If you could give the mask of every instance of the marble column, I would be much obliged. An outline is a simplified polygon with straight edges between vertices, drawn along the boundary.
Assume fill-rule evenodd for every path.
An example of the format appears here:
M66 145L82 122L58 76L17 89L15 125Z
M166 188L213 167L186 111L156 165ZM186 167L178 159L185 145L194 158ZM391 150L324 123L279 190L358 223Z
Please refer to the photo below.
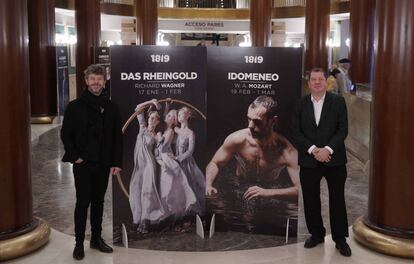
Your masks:
M371 136L371 155L368 211L366 218L360 218L354 225L355 238L365 245L383 253L405 257L414 258L414 176L414 156L411 152L414 145L414 138L412 133L414 129L414 90L412 86L414 82L414 75L412 71L414 65L414 0L377 0L376 4L375 55L375 65L374 69Z
M156 45L158 33L158 1L148 0L136 0L136 19L137 41L137 45Z
M324 70L328 70L328 52L327 43L329 31L330 0L306 0L305 23L305 33L306 37L305 48L305 71L309 71L315 67L323 68Z
M350 56L351 62L350 76L352 81L358 83L370 83L370 74L372 66L371 59L372 58L374 34L375 6L375 0L359 0L357 1L351 1L350 6L350 24L351 46Z
M30 0L28 4L29 46L30 68L30 89L31 111L32 123L51 123L54 116L57 116L57 98L56 71L55 52L54 48L55 44L55 0Z
M267 47L271 46L271 18L272 0L256 0L254 1L250 1L250 31L252 46L255 47Z
M77 36L76 53L76 84L77 98L81 95L83 91L86 87L84 79L84 71L88 66L94 62L93 53L92 48L100 45L101 28L100 11L100 0L75 0L75 16Z
M2 0L0 4L0 31L2 35L0 39L0 73L2 77L0 89L0 111L2 115L0 130L0 155L1 159L0 166L0 210L1 214L0 221L0 261L16 257L25 254L38 248L48 241L48 234L39 235L40 220L33 218L31 183L30 150L30 108L29 91L30 87L29 70L29 45L27 0Z

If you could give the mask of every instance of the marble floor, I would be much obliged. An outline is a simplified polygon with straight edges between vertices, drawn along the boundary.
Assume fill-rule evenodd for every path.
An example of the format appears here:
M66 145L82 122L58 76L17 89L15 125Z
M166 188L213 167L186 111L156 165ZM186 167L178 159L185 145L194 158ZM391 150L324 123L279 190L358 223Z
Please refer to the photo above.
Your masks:
M414 263L410 260L387 256L369 250L361 246L353 239L349 239L349 243L353 251L353 255L348 258L341 256L335 248L335 244L329 239L326 239L324 244L319 245L315 248L311 249L304 249L302 243L270 248L266 248L251 250L211 252L188 252L162 251L116 247L113 254L105 254L85 247L85 258L81 261L75 261L72 257L72 252L73 238L66 234L53 230L52 231L49 243L44 247L36 252L30 254L17 259L5 262L11 264L69 264L74 263L97 264L125 264L134 263L157 264L212 264L314 264L373 264L397 264Z
M299 208L298 243L276 247L282 243L272 236L258 235L252 235L232 232L226 233L218 233L213 240L207 239L203 240L192 234L184 234L178 238L170 239L161 236L142 241L138 249L116 247L114 254L104 254L88 249L86 251L86 257L83 263L160 263L211 263L333 263L412 263L412 261L390 257L370 251L353 241L351 232L349 242L353 250L353 257L344 259L335 249L331 239L327 237L325 244L311 250L304 249L302 241L307 237L307 233L304 221L302 201L300 196ZM74 242L73 233L73 211L75 200L73 177L70 165L60 162L60 158L63 154L63 148L59 138L59 127L51 126L50 130L41 134L32 148L32 163L33 209L35 215L46 220L53 229L49 243L41 250L8 263L73 263L71 253ZM368 179L364 164L349 155L348 172L348 179L346 185L346 195L349 225L352 225L356 218L364 214L366 210L367 201ZM111 186L109 186L106 198L103 229L103 236L107 241L112 242L112 203ZM329 234L328 196L326 184L323 180L321 186L324 221ZM181 247L191 251L210 251L213 243L215 252L178 252L177 249ZM174 247L167 247L170 243L175 243ZM192 249L189 245L194 245Z

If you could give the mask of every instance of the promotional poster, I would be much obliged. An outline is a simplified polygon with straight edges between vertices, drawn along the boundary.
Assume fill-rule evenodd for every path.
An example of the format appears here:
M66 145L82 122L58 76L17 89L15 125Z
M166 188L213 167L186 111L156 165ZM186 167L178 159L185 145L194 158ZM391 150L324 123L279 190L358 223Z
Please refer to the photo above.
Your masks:
M66 107L69 102L69 84L68 61L68 51L67 47L61 46L57 46L56 49L57 81L58 97L58 114L62 116Z
M139 241L161 233L174 235L180 233L195 232L195 215L205 215L205 177L204 173L205 163L206 111L206 49L202 47L121 46L111 46L111 76L112 100L118 104L123 122L123 169L119 177L113 177L113 205L114 243L122 243L122 226L125 226L130 247L139 247Z
M207 150L206 189L207 213L216 215L216 231L228 230L251 233L269 234L283 236L288 232L289 237L296 237L297 227L299 180L299 168L297 164L297 152L291 143L290 132L291 111L295 100L300 97L302 56L302 50L293 48L244 48L210 47L207 52L207 107L208 111L207 132Z

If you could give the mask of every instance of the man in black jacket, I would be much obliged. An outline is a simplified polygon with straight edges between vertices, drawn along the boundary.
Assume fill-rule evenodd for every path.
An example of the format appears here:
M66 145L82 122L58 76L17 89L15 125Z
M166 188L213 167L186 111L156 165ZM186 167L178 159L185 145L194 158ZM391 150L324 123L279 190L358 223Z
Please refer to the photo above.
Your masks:
M346 241L348 234L348 226L344 192L344 187L347 176L346 167L347 158L344 141L348 132L347 110L344 98L326 91L327 85L325 73L322 69L315 68L310 72L308 84L311 94L302 97L295 106L293 120L293 129L296 147L299 154L300 175L304 204L306 224L311 236L305 241L304 248L312 248L324 242L325 230L321 216L320 183L323 176L327 181L329 193L329 209L332 237L341 254L345 256L351 256L351 250Z
M64 145L65 151L62 161L73 163L73 171L75 180L76 198L76 206L74 215L75 221L75 232L76 244L73 253L73 257L78 260L84 258L84 241L88 207L91 203L90 219L92 232L90 247L110 254L113 250L101 237L104 197L108 184L109 176L119 173L122 161L122 135L120 114L117 106L110 101L103 89L105 85L105 68L98 65L91 65L84 71L87 88L79 98L69 103L65 112L61 133L61 138Z

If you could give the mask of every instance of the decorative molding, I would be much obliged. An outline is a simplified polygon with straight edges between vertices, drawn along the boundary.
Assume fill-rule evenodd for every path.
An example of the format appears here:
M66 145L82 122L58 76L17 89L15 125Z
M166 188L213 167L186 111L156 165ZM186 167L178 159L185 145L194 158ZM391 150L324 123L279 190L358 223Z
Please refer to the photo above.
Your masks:
M3 261L19 257L25 255L38 249L44 245L49 241L50 232L50 228L45 220L38 218L40 224L33 230L20 236L5 240L0 240L0 261Z
M40 117L31 117L31 124L50 124L52 123L54 118L56 117L54 116L44 116Z
M355 222L353 226L354 239L363 245L371 249L385 254L390 255L407 258L414 258L414 240L395 237L387 235L377 232L365 225L363 221L363 217L361 215Z

